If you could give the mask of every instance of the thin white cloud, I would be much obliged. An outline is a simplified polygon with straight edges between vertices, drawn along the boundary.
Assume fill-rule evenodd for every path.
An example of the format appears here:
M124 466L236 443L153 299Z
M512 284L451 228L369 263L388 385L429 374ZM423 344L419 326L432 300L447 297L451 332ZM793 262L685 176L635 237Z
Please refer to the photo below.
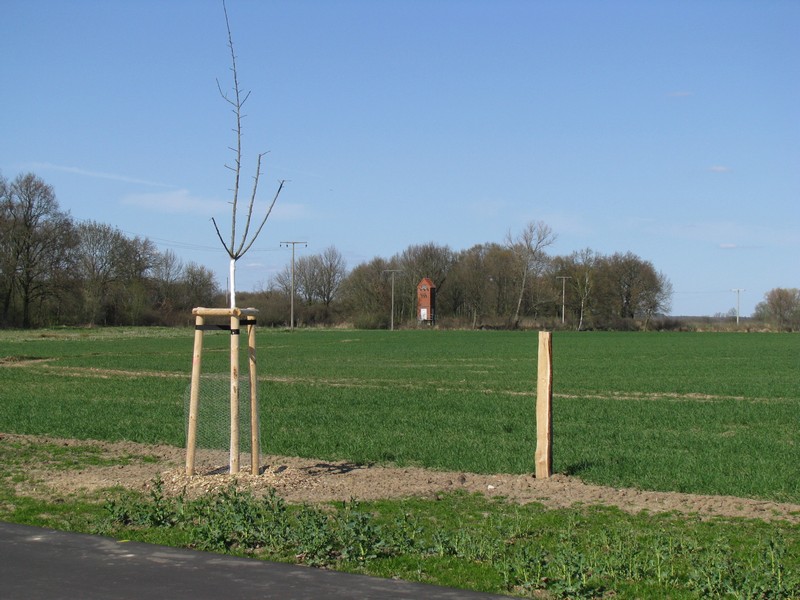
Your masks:
M122 203L131 206L135 206L147 211L171 214L196 214L206 216L216 214L225 210L228 206L226 202L218 200L200 198L191 195L189 191L184 189L174 191L153 193L131 194L122 198Z
M726 166L720 165L714 165L710 167L707 169L711 172L718 173L726 173L731 171L731 168Z
M762 249L766 247L765 245L746 245L734 243L723 243L718 246L721 250L743 250Z
M89 170L78 167L60 165L44 162L29 163L26 167L35 170L50 170L73 174L86 177L116 181L125 183L129 183L157 187L173 188L174 186L169 184L131 177L124 175Z

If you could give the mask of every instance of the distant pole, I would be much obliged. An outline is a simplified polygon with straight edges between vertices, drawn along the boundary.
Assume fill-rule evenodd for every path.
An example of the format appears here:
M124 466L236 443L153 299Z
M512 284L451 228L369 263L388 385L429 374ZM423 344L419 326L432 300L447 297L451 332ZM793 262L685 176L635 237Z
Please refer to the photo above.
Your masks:
M303 244L306 248L308 243L304 241L285 241L280 243L281 246L286 245L287 248L290 244L292 248L291 277L290 318L290 330L294 330L294 299L295 291L294 276L295 254L295 246L298 244Z
M562 326L565 322L565 283L567 279L571 279L571 277L565 276L559 276L555 278L562 280Z
M395 280L395 273L402 273L402 270L396 269L387 269L382 272L387 273L391 273L391 305L390 326L390 330L393 331L394 327L394 302Z
M736 315L736 324L739 325L740 319L740 293L747 290L744 289L736 288L731 290L732 291L736 293L737 300Z

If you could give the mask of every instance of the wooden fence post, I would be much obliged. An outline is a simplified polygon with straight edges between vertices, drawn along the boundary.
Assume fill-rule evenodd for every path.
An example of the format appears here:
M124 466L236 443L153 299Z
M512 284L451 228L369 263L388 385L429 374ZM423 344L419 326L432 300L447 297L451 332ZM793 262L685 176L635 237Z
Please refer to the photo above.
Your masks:
M537 441L535 457L535 478L540 479L549 478L552 473L552 385L553 381L552 362L552 332L539 332L537 384L536 420L537 432Z

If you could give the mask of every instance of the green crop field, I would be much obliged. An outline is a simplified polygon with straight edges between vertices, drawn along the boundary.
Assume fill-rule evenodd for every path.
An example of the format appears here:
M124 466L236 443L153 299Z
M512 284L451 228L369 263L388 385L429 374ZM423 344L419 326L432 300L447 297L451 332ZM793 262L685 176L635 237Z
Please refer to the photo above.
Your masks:
M596 333L556 332L553 337L554 371L554 470L600 484L658 490L722 494L800 503L800 335L727 333ZM486 331L261 331L257 332L263 448L267 453L480 472L533 472L537 333ZM184 401L190 375L193 329L137 329L0 332L0 432L165 444L185 444ZM228 373L229 333L205 335L203 374Z
M50 440L24 442L0 435L0 518L19 522L404 579L537 598L800 598L800 526L793 522L654 513L627 514L613 507L587 506L553 509L460 493L421 498L290 506L274 494L262 499L231 487L193 500L164 495L159 478L151 482L149 491L108 489L92 494L46 496L27 493L39 486L36 464L48 464L67 471L93 464L121 464L155 457L105 457L98 445L68 445ZM786 334L592 333L554 333L554 470L600 484L800 502L800 336ZM262 441L266 453L479 472L532 473L535 444L535 391L538 337L535 332L421 331L260 331L258 341ZM0 432L183 445L194 331L190 329L138 329L0 332ZM220 444L226 445L230 334L218 331L205 336L200 424L221 429ZM221 416L203 411L217 403Z

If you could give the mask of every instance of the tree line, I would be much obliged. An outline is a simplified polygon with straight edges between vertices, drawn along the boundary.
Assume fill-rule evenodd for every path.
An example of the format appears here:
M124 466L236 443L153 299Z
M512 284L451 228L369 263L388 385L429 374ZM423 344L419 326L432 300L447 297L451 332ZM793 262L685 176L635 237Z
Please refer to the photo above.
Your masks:
M160 252L150 239L127 236L119 229L93 221L76 222L59 207L53 188L33 173L20 175L10 182L0 175L0 325L7 327L24 327L83 324L88 325L119 325L168 324L184 318L193 306L212 305L220 294L212 271L193 262L183 264L172 251Z
M239 293L238 305L258 308L261 325L284 326L289 324L291 296L294 292L296 325L346 325L363 328L416 325L416 284L427 276L437 285L436 322L445 326L477 328L560 327L576 329L645 329L665 326L672 296L671 282L654 265L630 252L603 254L587 248L562 256L547 253L557 237L548 224L540 221L525 224L518 232L510 232L502 242L486 242L461 251L433 242L411 246L389 258L376 257L350 269L334 245L316 254L302 255L273 276L264 289ZM184 263L170 250L161 253L149 239L128 235L112 226L92 221L77 222L59 208L53 188L31 172L8 181L0 175L0 326L27 327L62 325L185 325L194 306L225 306L225 298L210 269L193 262ZM800 330L800 290L775 288L757 307L753 317L782 330Z
M480 244L459 252L433 242L410 246L389 259L377 257L348 271L340 254L333 246L318 255L300 257L294 268L295 297L302 303L294 310L300 324L347 323L359 328L384 328L389 326L394 305L394 324L416 325L417 283L428 276L437 285L436 322L447 326L478 328L509 328L559 325L580 329L649 327L653 319L669 311L672 289L668 279L649 262L631 253L618 253L606 256L587 249L564 256L551 256L545 251L555 240L555 234L544 222L530 222L516 235L510 233L504 242ZM288 266L275 276L267 289L248 296L248 303L261 309L259 320L277 323L285 322L286 305L291 297L291 270Z

